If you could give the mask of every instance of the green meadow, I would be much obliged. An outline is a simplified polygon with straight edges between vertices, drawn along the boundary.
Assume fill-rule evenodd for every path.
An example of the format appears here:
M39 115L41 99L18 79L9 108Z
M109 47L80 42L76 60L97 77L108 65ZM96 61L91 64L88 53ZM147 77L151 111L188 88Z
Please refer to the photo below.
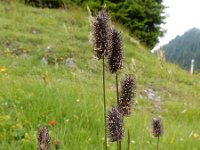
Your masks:
M88 14L87 9L73 6L69 6L65 9L41 9L23 5L16 2L7 3L5 2L0 2L0 113L0 150L28 150L37 149L37 132L40 126L47 126L51 137L51 146L54 150L54 140L59 139L60 143L60 149L65 150L99 150L103 149L104 127L103 108L102 85L102 60L97 60L94 56L93 50L89 38L91 28L88 19ZM131 150L155 150L157 139L151 136L151 126L152 118L158 116L162 118L164 133L160 140L160 150L200 150L200 78L198 73L191 75L186 71L173 64L167 63L162 64L157 57L153 55L150 51L137 41L123 26L116 23L116 27L121 31L123 40L124 50L124 61L123 68L120 72L120 80L123 80L125 74L132 74L136 76L137 88L137 94L132 115L125 119L125 136L122 142L123 150L127 148L127 129L130 129L131 143ZM116 104L115 85L115 76L110 74L106 64L106 80L107 110ZM116 144L114 143L109 143L109 150L116 150ZM149 91L153 92L153 98L149 98ZM52 120L56 123L53 125L49 124Z

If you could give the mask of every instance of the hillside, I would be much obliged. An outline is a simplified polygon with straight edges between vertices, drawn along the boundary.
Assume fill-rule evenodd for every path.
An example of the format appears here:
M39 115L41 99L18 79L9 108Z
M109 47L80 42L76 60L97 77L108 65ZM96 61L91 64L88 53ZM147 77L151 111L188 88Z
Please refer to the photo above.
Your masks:
M189 70L189 69L191 65L191 60L194 59L195 61L195 65L194 63L195 68L194 69L199 71L200 69L200 30L196 28L192 28L186 32L181 36L178 36L163 47L165 54L166 60L175 63L179 65L183 68Z
M103 145L104 128L103 127L103 113L101 65L102 62L95 59L88 38L90 30L87 11L75 6L69 7L65 10L59 9L42 9L26 6L12 2L11 4L0 2L0 87L0 146L2 150L14 149L17 150L37 149L37 130L42 125L47 125L50 132L52 146L55 139L60 139L60 148L64 150L68 149L73 150L101 150ZM158 59L147 49L136 40L120 25L116 25L122 33L124 42L124 52L125 58L124 67L119 75L122 80L125 73L136 74L137 84L137 96L135 100L134 113L129 118L125 119L126 127L130 129L131 143L131 149L146 150L156 149L156 139L151 136L150 131L152 117L157 116L161 116L164 124L164 134L160 139L160 149L179 150L200 149L199 140L200 131L199 120L200 113L199 109L200 105L200 79L198 75L191 76L184 70L175 65L166 63L161 65ZM113 88L114 82L114 76L111 75L106 67L106 86L107 98L109 109L116 101L115 92ZM127 134L123 141L123 149L126 149ZM116 149L115 144L109 143L109 149ZM55 121L55 125L50 127L49 123L51 120Z

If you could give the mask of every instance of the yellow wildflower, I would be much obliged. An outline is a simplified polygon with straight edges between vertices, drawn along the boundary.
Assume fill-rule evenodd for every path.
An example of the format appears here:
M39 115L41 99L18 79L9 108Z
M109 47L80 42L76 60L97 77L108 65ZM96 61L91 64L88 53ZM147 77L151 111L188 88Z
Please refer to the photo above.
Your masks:
M16 124L16 128L23 128L22 124L18 123Z
M196 139L199 137L199 134L197 133L193 133L192 136L195 140Z
M1 67L0 70L0 72L6 72L7 70L7 68L3 67Z

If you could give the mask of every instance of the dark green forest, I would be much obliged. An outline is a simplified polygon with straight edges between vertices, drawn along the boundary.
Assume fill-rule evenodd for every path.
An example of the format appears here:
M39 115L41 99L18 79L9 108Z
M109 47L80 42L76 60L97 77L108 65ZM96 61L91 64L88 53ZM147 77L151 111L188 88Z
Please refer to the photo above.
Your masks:
M52 8L65 7L68 5L75 5L84 6L82 7L86 8L87 4L94 13L106 6L108 10L111 15L113 20L120 23L129 29L130 33L136 37L140 42L144 44L150 49L151 49L159 42L158 38L163 36L165 32L159 25L163 24L166 17L164 13L164 9L166 8L163 4L163 0L25 0L24 2L27 4L38 7L47 7Z
M194 65L194 69L200 71L200 30L196 28L193 28L183 34L182 36L178 36L174 39L170 41L167 45L164 45L163 50L164 48L165 56L166 60L177 64L181 66L183 68L189 70L191 65L191 59L194 59L195 61Z

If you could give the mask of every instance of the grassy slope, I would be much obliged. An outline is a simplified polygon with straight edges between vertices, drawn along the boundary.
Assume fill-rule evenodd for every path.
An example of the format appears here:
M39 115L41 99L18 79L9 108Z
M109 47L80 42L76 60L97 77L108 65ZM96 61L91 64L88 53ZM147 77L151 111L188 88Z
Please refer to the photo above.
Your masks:
M88 37L90 29L87 17L87 13L79 8L70 8L66 10L58 10L38 9L21 5L16 3L6 4L1 2L0 7L0 98L0 146L2 150L13 149L36 149L36 143L37 129L42 125L48 125L50 131L52 141L57 138L61 140L61 149L68 149L72 150L83 149L102 149L103 127L103 115L101 81L101 61L95 60L92 52L92 48L88 41ZM196 133L200 134L199 118L200 114L199 89L200 91L199 77L190 75L176 66L169 64L165 64L162 68L156 57L152 54L135 40L129 36L128 32L121 29L123 34L125 59L124 69L121 72L121 79L125 73L132 73L136 72L137 81L138 85L135 110L132 116L126 119L126 128L130 128L132 143L131 145L132 149L155 149L156 139L151 137L149 130L152 116L161 115L164 123L164 134L161 140L161 149L169 150L176 149L200 149L199 141L199 137L195 137ZM110 75L107 69L107 97L109 106L115 103L115 93L112 89L114 82L114 77ZM140 95L142 91L149 88L154 89L157 94L161 96L161 102L151 101ZM76 67L70 68L65 67L64 62L65 58L73 58ZM49 59L53 63L56 57L58 63L50 65L46 65L41 61L44 56ZM55 120L57 124L53 127L49 127L49 120ZM115 149L115 145L110 143L110 149ZM23 53L20 55L16 56L13 51ZM134 57L135 65L131 62ZM24 138L19 137L25 133ZM125 136L124 145L124 149L126 145ZM50 51L46 49L50 45ZM191 132L195 133L190 136Z

